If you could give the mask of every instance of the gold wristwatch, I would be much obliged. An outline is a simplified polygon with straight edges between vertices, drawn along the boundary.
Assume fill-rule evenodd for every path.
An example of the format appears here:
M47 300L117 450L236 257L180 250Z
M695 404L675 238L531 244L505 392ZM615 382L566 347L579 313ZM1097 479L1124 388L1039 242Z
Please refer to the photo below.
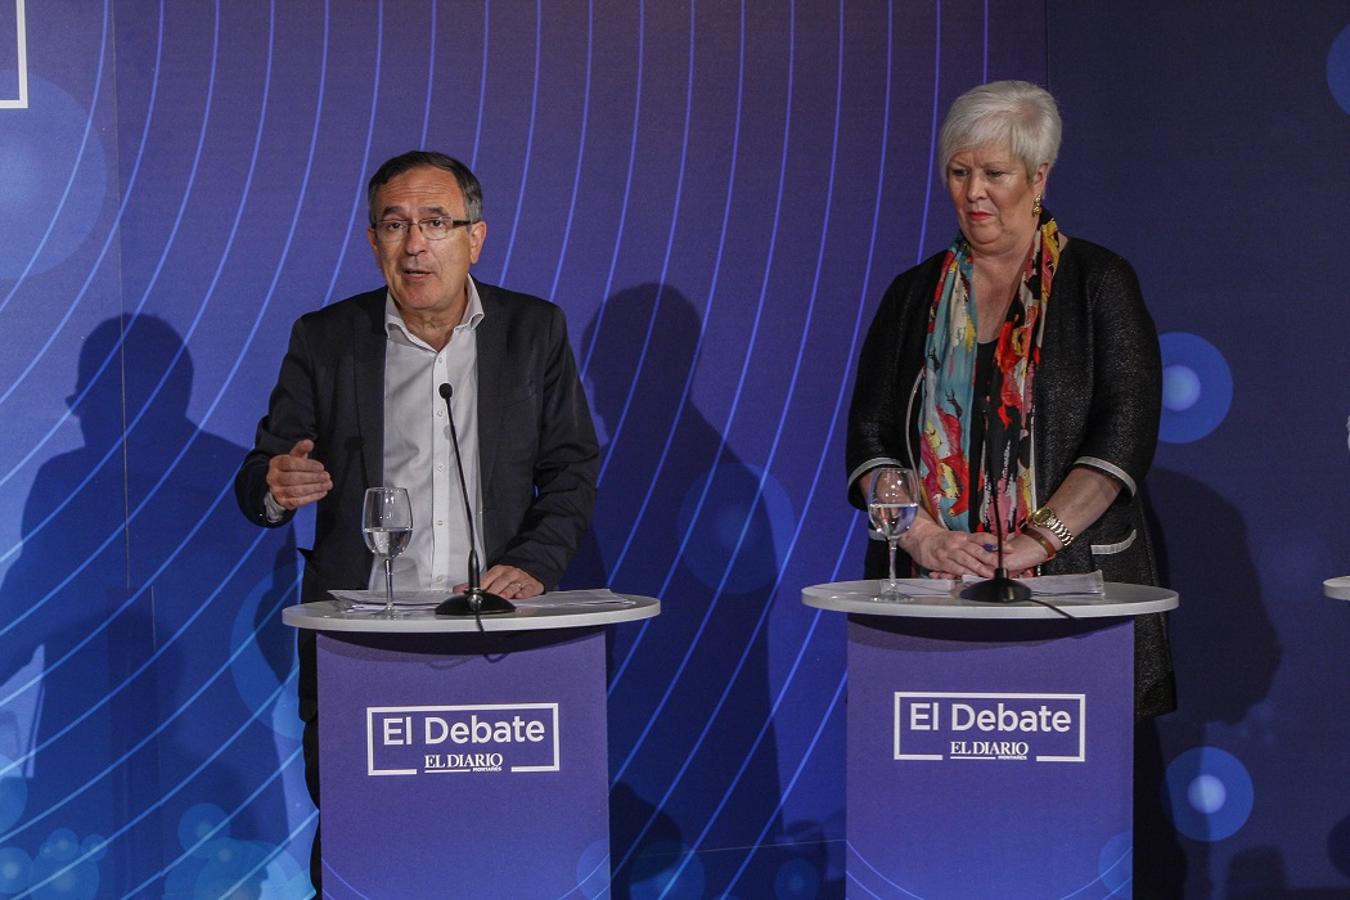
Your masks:
M1059 539L1062 548L1066 548L1074 541L1075 536L1049 506L1044 506L1032 513L1029 518L1030 522L1049 531Z

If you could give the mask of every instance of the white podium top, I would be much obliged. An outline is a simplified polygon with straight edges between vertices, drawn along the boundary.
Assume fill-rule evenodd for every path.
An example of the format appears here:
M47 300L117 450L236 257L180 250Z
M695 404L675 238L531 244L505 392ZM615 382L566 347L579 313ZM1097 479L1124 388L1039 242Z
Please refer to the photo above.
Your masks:
M517 606L513 613L481 616L482 629L485 633L601 626L653 617L660 612L660 602L656 598L617 594L605 589L545 593L532 599L511 601ZM321 631L375 633L433 633L476 632L480 629L475 617L438 617L429 609L400 612L395 618L386 618L380 610L347 611L349 604L333 600L289 606L283 610L283 622L290 626Z
M1063 619L1062 615L1037 603L992 604L969 601L954 595L924 596L902 601L880 601L873 599L879 592L880 586L877 580L858 580L816 585L802 589L802 601L805 605L832 611L882 616L979 619ZM1061 609L1073 618L1097 618L1131 616L1170 610L1178 607L1178 594L1171 590L1149 586L1107 582L1104 595L1052 595L1036 598Z
M1326 596L1333 599L1350 600L1350 576L1342 576L1326 579L1324 582L1324 592Z

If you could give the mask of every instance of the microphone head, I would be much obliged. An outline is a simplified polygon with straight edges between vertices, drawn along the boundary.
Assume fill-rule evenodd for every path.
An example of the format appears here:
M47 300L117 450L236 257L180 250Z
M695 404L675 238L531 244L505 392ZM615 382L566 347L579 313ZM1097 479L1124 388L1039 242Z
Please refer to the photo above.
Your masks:
M449 400L453 392L452 387L449 383L441 383L438 389L439 394L443 400Z

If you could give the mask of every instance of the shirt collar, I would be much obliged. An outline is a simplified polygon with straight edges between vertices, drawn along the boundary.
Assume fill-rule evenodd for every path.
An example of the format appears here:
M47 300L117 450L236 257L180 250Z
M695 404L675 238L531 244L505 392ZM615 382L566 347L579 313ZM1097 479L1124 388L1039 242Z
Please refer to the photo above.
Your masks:
M467 302L465 312L460 324L456 327L456 331L466 328L474 332L485 315L477 287L473 278L470 275L467 279ZM386 289L384 324L387 337L401 336L409 341L421 343L408 329L390 292Z

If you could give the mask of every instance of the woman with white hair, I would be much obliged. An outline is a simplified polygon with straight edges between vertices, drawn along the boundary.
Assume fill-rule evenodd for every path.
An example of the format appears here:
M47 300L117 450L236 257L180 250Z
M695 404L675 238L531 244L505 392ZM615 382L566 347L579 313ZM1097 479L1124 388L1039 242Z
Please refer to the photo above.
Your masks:
M1156 333L1130 264L1104 247L1064 233L1043 202L1058 150L1062 124L1052 95L1027 82L1005 81L978 86L955 100L941 131L938 153L960 230L951 246L898 277L887 290L863 346L850 415L847 449L850 500L862 507L880 466L902 466L917 471L922 508L898 545L914 571L941 577L991 576L997 563L997 535L1002 533L1005 565L1013 575L1102 571L1108 581L1155 584L1158 576L1138 490L1154 454L1161 407L1161 360ZM1176 708L1172 665L1162 616L1136 619L1136 717L1145 718ZM885 545L870 541L866 574L879 578L886 570Z

